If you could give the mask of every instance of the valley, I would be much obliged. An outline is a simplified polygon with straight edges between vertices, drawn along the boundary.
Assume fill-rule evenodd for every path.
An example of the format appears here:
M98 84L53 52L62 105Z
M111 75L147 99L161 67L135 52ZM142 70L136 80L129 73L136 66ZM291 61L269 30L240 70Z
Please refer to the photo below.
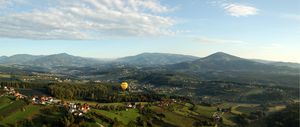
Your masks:
M287 66L278 66L260 63L233 56L223 53L217 53L204 58L199 58L188 56L188 61L176 63L155 62L145 65L141 64L147 59L154 61L167 61L157 59L165 59L174 56L168 54L166 58L154 56L156 60L151 59L152 55L148 56L143 56L141 62L134 62L139 60L139 55L134 58L130 57L131 64L127 62L122 64L121 60L107 61L98 61L92 64L83 64L77 65L69 62L68 58L64 58L70 66L66 66L61 60L51 60L56 66L41 64L30 65L25 63L19 64L14 63L7 64L2 58L2 64L0 72L0 77L1 95L0 100L1 104L0 109L0 126L53 126L57 125L62 126L163 126L178 126L182 127L189 126L250 126L271 124L267 122L275 114L287 110L295 105L298 105L299 99L299 89L297 76L299 76L297 69ZM84 105L88 105L90 109L79 116L70 111L73 104ZM47 96L54 98L55 102L43 103L34 103L31 98L35 96L40 97ZM3 88L14 88L14 90L24 96L24 98L19 98L14 94L9 94ZM128 82L128 88L123 92L119 84L124 81ZM69 57L65 53L61 57ZM84 59L86 58L76 58L76 60Z
M300 127L300 26L300 0L191 0L187 1L179 0L0 0L0 127Z

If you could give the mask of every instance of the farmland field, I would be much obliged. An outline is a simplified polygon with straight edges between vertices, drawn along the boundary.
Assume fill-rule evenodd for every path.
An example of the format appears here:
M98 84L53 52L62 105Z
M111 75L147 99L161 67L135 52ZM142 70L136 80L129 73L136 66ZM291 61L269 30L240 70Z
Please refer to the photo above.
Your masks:
M0 78L10 78L11 76L12 75L6 74L0 74Z
M268 108L269 112L274 112L282 110L286 108L286 106L284 105L275 105L277 106L270 107Z
M259 105L257 104L238 104L236 105L231 108L231 112L234 114L239 115L245 113L250 113L251 111L255 111L256 110L255 106L256 107Z
M5 96L1 97L0 98L0 110L5 107L7 107L10 103L11 102L13 101L7 97L3 97Z
M8 104L10 105L3 106L0 110L0 114L5 117L10 115L11 114L20 110L27 105L26 104L24 101L20 100L19 101L15 101L11 103Z
M24 111L20 110L17 111L11 114L7 117L5 117L2 121L2 123L8 124L12 124L18 121L26 119L31 118L35 115L38 114L41 106L37 105L29 105L24 107Z
M216 109L218 108L214 107L199 105L197 105L195 109L195 112L199 113L201 116L210 117L214 114L215 111L216 113Z
M157 106L152 106L151 109L155 112L159 114L164 114L165 116L165 118L161 119L165 122L170 124L180 126L182 127L187 126L192 126L192 124L196 121L192 118L190 118L180 114L173 112L167 110Z
M112 111L98 110L94 109L96 110L91 110L93 111L100 114L105 116L111 119L115 119L115 118L120 121L124 124L126 125L131 121L137 120L136 119L139 115L138 111L136 110L138 109L130 109L127 111Z

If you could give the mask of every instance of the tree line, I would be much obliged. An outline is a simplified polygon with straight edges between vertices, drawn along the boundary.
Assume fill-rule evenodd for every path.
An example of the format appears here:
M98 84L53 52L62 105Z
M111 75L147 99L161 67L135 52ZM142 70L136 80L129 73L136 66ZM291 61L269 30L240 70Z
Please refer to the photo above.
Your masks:
M150 92L136 93L125 92L120 89L119 86L111 84L112 85L106 84L65 84L55 83L57 84L52 84L47 87L48 88L48 92L53 96L60 99L70 99L68 100L77 99L93 101L104 102L110 103L113 102L152 102L161 100L165 95L161 95Z

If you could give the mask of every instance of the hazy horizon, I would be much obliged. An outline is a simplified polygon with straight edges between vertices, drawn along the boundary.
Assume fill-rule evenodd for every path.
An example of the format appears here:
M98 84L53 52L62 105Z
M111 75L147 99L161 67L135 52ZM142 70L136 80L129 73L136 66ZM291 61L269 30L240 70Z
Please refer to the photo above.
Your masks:
M104 60L115 60L115 59L127 57L134 56L146 53L150 53L150 54L152 53L167 54L184 55L197 57L202 58L206 57L215 53L217 53L222 52L220 50L219 52L215 52L204 56L198 56L186 54L173 53L163 52L143 52L136 54L131 55L127 55L116 57L98 57L84 56L76 55L64 52L49 54L34 54L24 53L9 55L0 55L0 57L3 56L10 57L16 55L34 55L39 56L37 55L43 56L59 54L61 54L65 53L69 55L81 57L88 58L90 58ZM292 63L296 63L300 64L300 62L284 61L276 60L278 61L274 60L263 59L255 58L247 58L239 56L234 54L231 54L224 52L221 53L224 53L238 57L251 60L260 60L274 62L283 62Z
M31 0L12 0L10 1L0 1L0 56L10 56L16 54L24 54L43 55L61 53L66 53L78 56L97 58L116 58L135 55L145 52L151 52L166 53L190 55L202 57L218 52L223 52L244 58L291 62L300 62L300 39L299 22L300 20L299 1L293 0L288 2L284 1L273 1L269 0L265 1L256 0L250 1L241 1L231 0L213 1L209 0L188 2L177 0L168 1L166 0L150 0L142 1L130 0L120 1L94 0L78 1L70 3L57 0L38 2Z

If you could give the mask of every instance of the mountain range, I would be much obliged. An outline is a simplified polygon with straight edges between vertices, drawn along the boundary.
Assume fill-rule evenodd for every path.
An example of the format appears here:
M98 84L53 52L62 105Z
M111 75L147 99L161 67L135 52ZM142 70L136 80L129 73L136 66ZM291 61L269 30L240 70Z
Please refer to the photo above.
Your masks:
M49 55L34 55L22 54L14 55L9 57L5 56L0 57L0 65L5 66L16 67L23 70L36 71L40 71L69 74L76 76L84 76L87 74L98 74L111 73L107 76L115 75L114 79L123 77L119 76L130 76L130 74L148 73L148 74L153 72L157 74L164 73L182 74L188 76L193 76L201 80L221 80L243 82L258 82L264 84L293 86L297 86L299 82L299 71L300 63L291 63L268 61L260 60L246 59L221 52L218 52L202 58L192 56L176 54L158 53L143 53L138 55L109 60L100 60L98 59L75 56L64 53ZM121 72L124 74L117 74ZM128 72L128 70L133 69Z
M8 57L4 56L0 57L0 64L5 65L27 65L40 67L44 67L48 68L58 66L86 66L98 63L101 61L91 58L87 58L76 56L71 55L64 53L59 53L61 54L45 55L37 55L19 54Z
M253 60L247 59L242 58L228 54L222 52L218 52L203 58L198 59L194 61L188 62L183 62L176 64L175 64L168 66L174 69L181 70L183 69L191 71L242 71L254 71L267 72L265 71L272 72L277 71L281 73L282 73L287 70L287 71L291 71L296 70L289 66L289 63L282 63L281 65L277 65L273 62L267 63L258 62ZM298 66L300 65L299 63Z
M175 54L161 53L144 53L134 56L130 56L112 60L107 60L105 61L100 59L90 58L75 56L64 53L59 53L61 54L45 55L37 55L19 54L8 57L6 56L1 56L0 59L0 64L3 65L26 65L42 67L49 68L59 66L78 66L76 67L85 66L89 66L106 63L116 63L132 65L143 66L165 65L169 64L173 64L182 62L191 61L198 59L199 59L199 57L184 55Z
M189 66L192 68L204 69L210 66L216 69L220 69L220 68L224 69L223 66L225 64L230 64L231 67L227 68L231 70L238 68L245 67L252 68L249 66L260 66L264 68L268 65L280 66L284 67L299 68L300 64L299 63L281 62L270 61L253 59L245 59L228 54L222 52L218 52L203 58L187 55L174 54L164 53L144 53L133 56L131 56L115 59L108 60L104 60L93 58L89 58L71 55L64 53L49 55L39 55L19 54L11 56L0 56L0 65L28 65L33 66L44 67L49 68L57 66L88 66L107 63L116 63L132 65L145 66L166 65L175 64L174 67L178 66L181 68L185 66Z
M192 56L186 55L175 54L161 53L141 53L143 54L139 54L134 56L131 56L125 57L115 60L121 63L124 63L132 65L152 66L155 65L163 65L174 64L184 62L193 61L199 59L199 57Z

